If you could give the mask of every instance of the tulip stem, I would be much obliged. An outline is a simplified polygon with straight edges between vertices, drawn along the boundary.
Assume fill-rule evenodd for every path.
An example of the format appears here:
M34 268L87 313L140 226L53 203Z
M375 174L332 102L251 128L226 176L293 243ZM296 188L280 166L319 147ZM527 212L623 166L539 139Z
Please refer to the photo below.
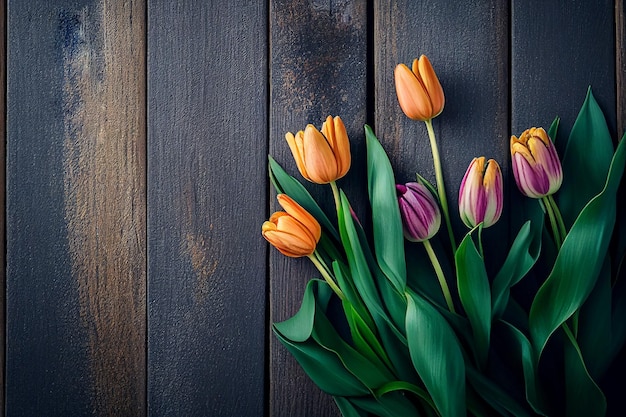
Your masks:
M453 254L456 253L456 245L451 223L449 212L443 177L440 157L436 140L435 134L432 123L432 119L430 119L425 121L430 142L434 165L438 194L448 232Z
M557 223L558 228L560 232L562 241L564 241L567 235L567 231L565 226L564 223L563 218L556 202L554 199L553 195L548 195L547 198L553 209Z
M338 215L339 213L341 205L339 189L338 188L335 181L331 181L330 184L332 190L336 208L337 212Z
M454 313L455 311L451 296L451 294L441 266L429 240L425 240L421 243L423 243L429 257L434 268L441 288L446 302L449 310Z
M558 250L560 250L562 243L562 239L561 234L557 225L557 222L554 210L548 198L544 196L541 200L545 208L549 218L551 226L553 237Z
M318 258L317 250L314 253L308 256L308 257L316 267L322 275L328 284L338 297L343 301L345 297L341 289L337 285L332 277L326 268Z

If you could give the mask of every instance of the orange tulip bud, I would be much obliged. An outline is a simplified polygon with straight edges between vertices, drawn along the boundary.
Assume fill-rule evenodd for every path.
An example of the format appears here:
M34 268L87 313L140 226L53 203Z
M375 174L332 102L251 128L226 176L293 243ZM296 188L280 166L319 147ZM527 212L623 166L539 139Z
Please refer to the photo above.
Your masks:
M420 58L413 61L412 69L410 69L404 64L397 65L394 72L395 84L399 104L406 116L414 120L425 121L429 120L437 116L442 112L445 103L445 99L442 87L430 62L426 56L423 54Z
M302 176L309 181L320 184L329 183L345 176L351 165L351 157L348 136L344 125L339 116L334 117L328 116L322 126L321 133L311 124L307 125L304 131L300 131L295 134L288 132L285 136L298 168Z
M315 250L318 242L321 236L321 227L315 218L291 198L283 194L279 194L277 197L279 203L285 211L281 211L273 213L268 221L264 222L262 226L262 233L263 237L283 254L290 257L301 257L311 255Z

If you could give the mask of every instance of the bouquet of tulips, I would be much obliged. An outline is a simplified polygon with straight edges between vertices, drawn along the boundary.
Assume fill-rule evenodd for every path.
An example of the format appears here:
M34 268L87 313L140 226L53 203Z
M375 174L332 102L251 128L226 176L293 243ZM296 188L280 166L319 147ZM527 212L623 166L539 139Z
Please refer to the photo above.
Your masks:
M430 62L424 55L409 67L400 63L394 70L398 101L405 115L414 120L425 122L432 149L436 180L434 186L417 174L415 181L397 185L388 157L371 128L365 125L367 156L367 189L371 211L371 230L364 230L346 195L335 183L349 171L351 158L348 135L340 117L327 117L320 131L310 123L303 131L285 135L301 176L315 184L330 184L337 212L325 213L302 184L270 157L270 175L283 210L275 213L262 226L262 235L283 254L290 257L309 257L321 276L308 282L299 311L291 319L273 325L274 333L320 389L333 396L344 417L385 416L600 416L620 411L605 393L615 381L605 376L623 348L626 337L626 289L622 265L626 246L624 212L617 195L626 162L625 139L615 149L603 115L590 90L568 138L560 138L558 117L548 130L533 127L510 139L512 171L522 198L511 213L512 224L519 224L502 265L488 266L490 247L483 247L482 231L498 221L503 211L503 178L498 162L481 157L472 160L459 188L459 213L468 231L459 242L453 233L432 119L444 109L444 92Z

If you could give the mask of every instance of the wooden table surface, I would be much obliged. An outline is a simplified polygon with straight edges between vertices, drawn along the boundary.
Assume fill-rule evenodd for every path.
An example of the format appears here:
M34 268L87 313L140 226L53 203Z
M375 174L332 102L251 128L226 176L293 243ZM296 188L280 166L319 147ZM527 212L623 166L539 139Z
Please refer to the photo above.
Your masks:
M570 129L590 84L615 137L622 135L626 119L624 0L479 0L475 1L255 0L10 0L0 3L0 38L1 120L6 136L1 202L7 211L3 228L5 293L1 310L4 382L3 400L6 416L200 416L267 417L338 416L333 400L317 389L271 333L271 324L297 312L306 281L316 274L307 261L287 259L268 246L259 233L261 224L276 206L267 175L267 153L298 176L283 134L313 123L319 127L327 115L341 115L349 132L354 162L350 175L339 182L364 215L364 123L371 124L390 156L399 182L411 181L416 171L433 180L430 152L423 125L406 119L397 103L393 81L393 67L426 53L433 64L446 93L446 108L433 124L439 138L452 212L456 213L456 190L471 157L483 155L500 160L507 183L511 178L508 155L508 137L534 125L547 127L557 114L565 131ZM485 238L496 240L509 236L506 217ZM329 201L328 189L308 183L313 196Z

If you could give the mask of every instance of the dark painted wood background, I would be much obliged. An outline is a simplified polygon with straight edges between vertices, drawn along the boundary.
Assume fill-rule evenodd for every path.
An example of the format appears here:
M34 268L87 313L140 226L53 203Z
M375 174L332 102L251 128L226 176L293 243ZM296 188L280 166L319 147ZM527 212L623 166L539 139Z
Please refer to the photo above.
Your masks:
M364 170L364 122L372 125L391 156L399 182L413 179L416 171L433 178L424 125L407 120L398 108L393 83L393 67L425 53L430 57L446 92L446 109L435 121L453 212L459 181L473 155L498 158L509 181L508 138L533 125L547 126L559 114L562 128L569 130L590 84L607 117L613 134L621 136L626 118L624 0L481 0L461 3L442 0L308 0L231 1L205 0L10 0L0 2L0 80L0 122L5 133L2 205L7 213L1 228L4 260L0 337L4 346L2 403L7 416L338 416L333 400L317 390L271 334L269 323L287 318L297 310L305 283L315 272L304 260L288 260L267 246L260 234L261 223L276 206L266 174L268 153L297 175L283 133L302 129L309 121L319 127L326 114L342 115L352 141L353 171L340 183L365 214L367 209L362 197ZM497 239L509 233L505 218L486 238ZM309 186L315 196L330 199L326 188Z

